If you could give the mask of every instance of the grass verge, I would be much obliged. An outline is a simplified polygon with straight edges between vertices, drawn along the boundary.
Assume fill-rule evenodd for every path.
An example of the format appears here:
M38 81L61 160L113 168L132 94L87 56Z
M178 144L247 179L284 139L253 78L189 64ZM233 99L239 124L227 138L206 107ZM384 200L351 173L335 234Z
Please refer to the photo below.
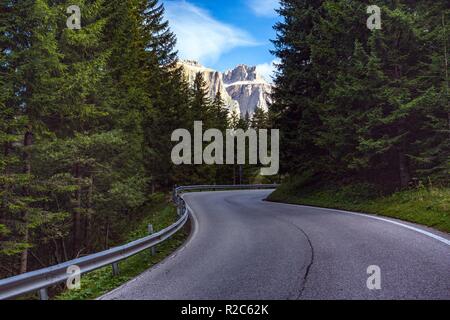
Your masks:
M170 239L157 246L157 255L151 256L150 249L140 253L130 258L119 263L120 275L116 276L112 276L112 268L110 266L94 271L82 276L80 290L67 290L56 296L54 299L59 300L89 300L97 298L106 293L111 291L142 273L156 264L160 262L172 253L184 243L188 236L187 228L182 228L179 232ZM147 236L147 228L148 224L153 224L155 231L159 231L172 224L178 219L175 206L166 204L159 208L150 215L142 220L138 228L129 234L128 242Z
M416 189L403 191L386 196L377 196L376 193L369 192L367 186L361 185L354 185L345 187L316 190L308 189L304 191L296 187L295 183L286 183L279 187L268 199L270 201L330 208L381 215L415 223L431 227L444 232L450 233L450 188L430 188L420 187Z

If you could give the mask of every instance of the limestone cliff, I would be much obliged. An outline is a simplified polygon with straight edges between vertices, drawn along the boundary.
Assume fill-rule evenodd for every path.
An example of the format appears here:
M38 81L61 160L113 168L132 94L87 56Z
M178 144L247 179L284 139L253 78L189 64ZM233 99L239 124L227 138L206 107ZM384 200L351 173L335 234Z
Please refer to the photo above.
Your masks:
M181 61L180 64L183 68L189 83L193 83L197 73L201 72L209 88L209 96L213 99L219 91L231 113L235 110L243 116L248 112L251 116L257 107L261 108L267 112L268 106L271 102L270 95L272 91L272 85L265 81L257 72L255 67L251 67L244 65L239 65L234 69L224 73L205 67L194 61Z

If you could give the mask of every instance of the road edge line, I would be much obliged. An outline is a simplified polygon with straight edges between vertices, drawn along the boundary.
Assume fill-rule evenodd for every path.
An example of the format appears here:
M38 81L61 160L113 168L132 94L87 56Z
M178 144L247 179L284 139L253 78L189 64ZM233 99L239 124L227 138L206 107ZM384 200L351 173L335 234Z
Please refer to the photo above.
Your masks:
M292 204L279 202L267 201L267 202L275 204L280 204L301 207L316 209L320 209L330 211L336 213L353 215L367 218L381 221L390 223L419 233L423 235L427 236L447 245L450 246L450 240L435 234L419 228L387 218L384 218L377 215L373 215L355 212L336 209L312 206L296 204Z

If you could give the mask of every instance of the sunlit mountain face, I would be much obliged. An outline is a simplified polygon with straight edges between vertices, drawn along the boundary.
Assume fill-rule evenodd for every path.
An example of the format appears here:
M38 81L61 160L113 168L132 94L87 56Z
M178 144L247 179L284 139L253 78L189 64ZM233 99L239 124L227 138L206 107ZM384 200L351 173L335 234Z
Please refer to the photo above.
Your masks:
M269 104L271 103L271 94L273 87L258 71L256 66L239 65L233 69L223 73L203 66L199 62L190 60L185 60L180 62L180 66L182 66L189 83L193 83L198 72L200 72L205 80L209 93L209 97L213 99L219 91L230 113L236 112L244 118L247 114L251 117L258 107L267 113Z

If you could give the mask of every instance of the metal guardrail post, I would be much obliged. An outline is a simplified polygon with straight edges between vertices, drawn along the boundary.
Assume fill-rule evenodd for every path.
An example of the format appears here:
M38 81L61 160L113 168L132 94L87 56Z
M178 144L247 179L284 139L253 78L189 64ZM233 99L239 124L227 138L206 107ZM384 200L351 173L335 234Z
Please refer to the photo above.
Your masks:
M152 224L149 224L148 227L148 234L151 235L154 233L154 229ZM154 256L156 255L156 248L154 245L151 249L151 255Z
M113 276L118 276L120 273L119 265L117 261L116 263L113 263L112 266L112 270Z
M49 298L47 288L43 288L38 291L40 301L41 300L45 300L45 301L49 300Z

